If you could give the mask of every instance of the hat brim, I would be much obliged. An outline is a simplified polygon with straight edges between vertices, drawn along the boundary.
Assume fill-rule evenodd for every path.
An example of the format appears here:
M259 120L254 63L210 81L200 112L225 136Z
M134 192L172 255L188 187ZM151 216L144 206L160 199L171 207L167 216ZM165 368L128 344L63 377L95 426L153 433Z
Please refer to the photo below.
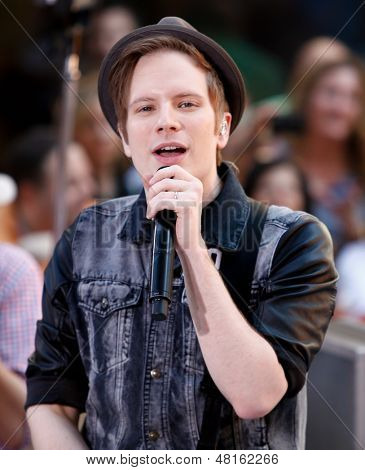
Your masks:
M176 25L157 24L140 28L136 30L119 40L112 48L103 61L100 69L98 85L99 98L102 110L106 118L115 132L119 135L118 128L118 121L109 89L109 78L111 69L113 65L118 59L124 48L139 39L153 37L161 35L166 35L175 37L185 42L193 44L206 58L216 71L223 85L226 99L229 106L230 113L232 114L231 133L236 128L242 116L245 104L245 91L244 82L240 71L235 63L228 53L218 44L210 38L192 28L192 29Z

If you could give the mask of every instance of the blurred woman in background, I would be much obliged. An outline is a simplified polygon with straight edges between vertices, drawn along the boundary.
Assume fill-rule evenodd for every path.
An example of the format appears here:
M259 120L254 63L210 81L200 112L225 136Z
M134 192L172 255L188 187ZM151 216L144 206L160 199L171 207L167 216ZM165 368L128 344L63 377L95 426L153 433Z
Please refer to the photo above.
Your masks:
M313 200L312 212L327 225L331 233L336 251L346 242L358 238L365 216L365 201L364 197L365 179L365 129L364 125L365 111L365 75L363 65L355 58L347 59L325 64L310 73L296 90L293 102L296 110L304 119L304 130L294 142L293 151L295 159L308 181L310 195Z
M273 96L257 103L251 103L245 112L237 130L233 133L227 146L223 151L224 158L234 161L240 171L239 175L241 182L245 181L247 173L255 162L268 162L280 154L288 156L292 153L288 137L299 132L302 126L302 118L293 112L292 93L313 71L329 63L346 60L352 56L351 50L339 40L332 37L320 36L306 41L297 52L289 76L287 93Z

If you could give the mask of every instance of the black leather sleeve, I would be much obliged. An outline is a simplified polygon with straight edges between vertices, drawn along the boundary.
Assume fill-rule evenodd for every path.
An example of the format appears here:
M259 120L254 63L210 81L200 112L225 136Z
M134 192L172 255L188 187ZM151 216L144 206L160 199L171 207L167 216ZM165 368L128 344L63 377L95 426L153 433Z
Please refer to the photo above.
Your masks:
M283 236L278 244L274 257L270 277L259 304L259 320L258 325L260 333L268 340L274 349L283 368L288 382L287 396L293 396L303 387L308 370L313 358L320 348L334 310L336 290L337 273L334 265L332 243L329 233L325 226L316 219L310 216L304 216L304 220L295 223Z
M56 247L52 258L46 270L43 294L43 317L37 324L35 351L29 359L26 373L27 383L27 397L25 407L38 404L58 404L71 406L83 411L85 404L88 388L88 384L83 365L80 358L77 340L73 324L69 314L67 297L72 285L72 261L71 244L75 223L63 235Z

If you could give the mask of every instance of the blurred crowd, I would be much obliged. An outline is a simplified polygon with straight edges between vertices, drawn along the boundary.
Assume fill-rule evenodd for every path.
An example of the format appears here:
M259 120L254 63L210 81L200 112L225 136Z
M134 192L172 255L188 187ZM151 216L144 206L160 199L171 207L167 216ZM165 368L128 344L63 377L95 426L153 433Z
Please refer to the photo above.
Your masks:
M80 80L72 139L67 148L64 165L65 185L61 196L55 190L59 172L58 163L60 97L55 102L49 124L31 125L10 143L0 156L0 422L0 448L26 448L30 445L23 419L23 405L25 396L24 375L27 359L33 348L35 324L41 313L42 272L54 248L55 200L61 197L66 211L66 224L70 224L84 207L104 199L140 193L142 185L138 175L122 151L121 144L103 116L97 98L97 75L102 58L118 39L138 26L137 18L130 10L118 5L94 11L87 28L80 64L82 75ZM235 164L242 184L248 196L265 202L311 213L325 223L332 237L340 278L336 317L352 317L356 322L365 320L365 98L365 70L362 58L357 56L344 43L329 37L318 37L304 44L297 54L287 81L286 93L263 101L250 103L242 120L223 153L223 158Z

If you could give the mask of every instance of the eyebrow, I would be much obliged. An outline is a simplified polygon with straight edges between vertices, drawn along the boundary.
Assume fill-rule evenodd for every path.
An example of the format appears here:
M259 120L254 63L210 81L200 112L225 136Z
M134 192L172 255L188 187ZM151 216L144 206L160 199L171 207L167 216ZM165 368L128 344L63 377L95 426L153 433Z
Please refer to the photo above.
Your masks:
M136 104L140 102L150 102L154 101L153 98L147 97L139 97L129 104L129 107L131 107Z
M192 97L203 99L204 97L198 93L189 91L184 91L186 92L179 93L173 96L173 99L179 98ZM151 102L156 101L151 97L146 96L144 97L139 97L129 104L129 108L140 102Z

